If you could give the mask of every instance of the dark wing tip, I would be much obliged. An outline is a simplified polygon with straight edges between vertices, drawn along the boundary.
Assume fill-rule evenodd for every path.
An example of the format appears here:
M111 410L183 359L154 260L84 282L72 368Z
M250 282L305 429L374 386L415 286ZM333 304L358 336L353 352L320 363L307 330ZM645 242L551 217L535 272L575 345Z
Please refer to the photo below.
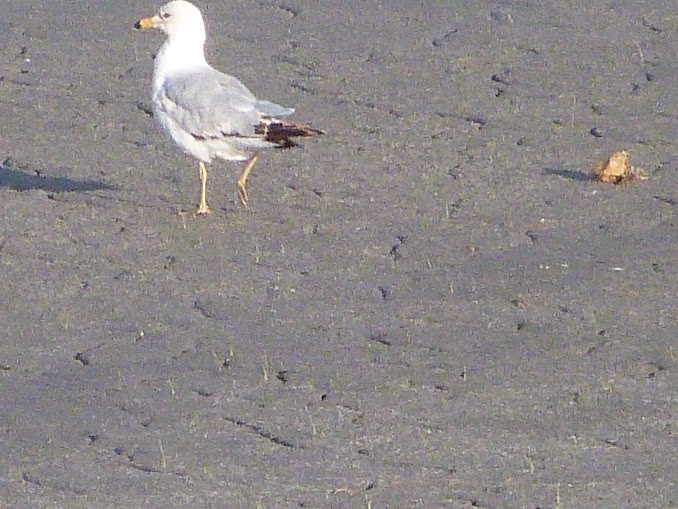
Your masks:
M284 122L274 119L261 122L255 128L255 133L264 137L265 140L275 144L280 148L289 148L298 145L291 139L298 137L310 137L324 135L324 131L307 126Z

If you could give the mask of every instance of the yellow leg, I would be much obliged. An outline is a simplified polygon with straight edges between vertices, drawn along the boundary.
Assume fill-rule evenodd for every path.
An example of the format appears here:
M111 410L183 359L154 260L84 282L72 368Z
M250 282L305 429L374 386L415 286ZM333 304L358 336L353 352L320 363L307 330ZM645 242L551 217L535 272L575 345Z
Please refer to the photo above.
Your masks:
M247 162L242 172L237 181L238 191L238 195L241 202L243 206L247 207L248 199L248 194L246 188L246 181L253 167L257 160L258 156L257 154L254 154Z
M201 161L199 164L199 169L201 188L200 200L198 208L196 212L197 215L206 215L210 213L210 210L206 202L206 193L207 171L203 162Z

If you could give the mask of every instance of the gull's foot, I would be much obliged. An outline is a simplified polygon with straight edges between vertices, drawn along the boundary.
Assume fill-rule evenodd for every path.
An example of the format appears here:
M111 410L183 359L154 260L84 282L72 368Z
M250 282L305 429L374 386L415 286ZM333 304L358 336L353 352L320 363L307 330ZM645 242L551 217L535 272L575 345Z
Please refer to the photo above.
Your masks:
M248 203L248 195L245 184L239 181L237 182L238 190L238 196L241 203L244 207L247 207Z
M197 209L194 215L197 216L205 216L211 213L211 211L207 205L205 204L201 204Z

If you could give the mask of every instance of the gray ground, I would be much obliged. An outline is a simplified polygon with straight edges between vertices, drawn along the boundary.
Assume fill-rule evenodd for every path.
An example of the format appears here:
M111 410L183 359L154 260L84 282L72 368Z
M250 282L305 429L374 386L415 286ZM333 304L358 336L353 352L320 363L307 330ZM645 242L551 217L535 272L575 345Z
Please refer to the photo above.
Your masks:
M198 165L166 143L147 114L152 57L164 38L159 33L134 33L132 23L159 7L150 1L82 2L17 0L3 5L0 23L0 210L0 369L0 507L25 508L227 508L678 508L678 341L678 144L678 13L673 0L429 2L334 2L322 0L200 2L207 20L211 63L240 77L258 96L298 108L296 118L328 131L299 150L264 154L251 177L249 210L240 207L235 192L236 163L215 163L209 184L210 218L176 214L197 204ZM615 186L591 182L587 175L595 162L622 148L651 176L647 181Z

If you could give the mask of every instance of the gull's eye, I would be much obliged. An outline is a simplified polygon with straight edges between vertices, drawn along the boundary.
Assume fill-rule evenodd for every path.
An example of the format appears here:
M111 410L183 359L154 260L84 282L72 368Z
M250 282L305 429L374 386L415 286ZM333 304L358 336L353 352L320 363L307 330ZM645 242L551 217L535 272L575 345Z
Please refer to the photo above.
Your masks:
M167 19L171 16L171 14L167 12L163 13L162 14L162 18Z

